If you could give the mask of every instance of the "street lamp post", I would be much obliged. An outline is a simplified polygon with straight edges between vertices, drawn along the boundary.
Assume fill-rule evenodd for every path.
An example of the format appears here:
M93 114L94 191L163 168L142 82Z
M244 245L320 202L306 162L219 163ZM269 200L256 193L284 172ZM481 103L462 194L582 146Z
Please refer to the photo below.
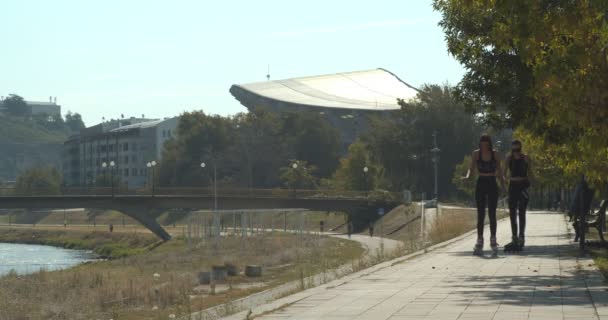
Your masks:
M297 196L297 181L298 180L294 181L293 191L294 193L294 198L298 197ZM294 170L296 174L299 174L297 170L298 166L297 162L294 162L292 165L292 169Z
M217 177L217 172L215 163L213 163L213 183L214 203L214 209L216 210L218 209L217 198L217 183L216 185ZM203 161L200 165L203 170L206 166L206 163L204 162Z
M366 166L365 165L363 169L364 177L364 182L366 191L369 192L368 183L368 175L369 168Z
M109 165L110 167L111 185L111 194L113 198L114 196L114 171L115 163L114 161L110 161Z
M105 170L109 167L110 168L111 182L111 194L113 198L114 196L114 179L113 179L115 163L114 161L110 161L109 164L105 162L102 163L102 167L104 170L105 177L107 180L107 170Z
M147 165L148 169L152 169L152 180L151 185L152 183L152 188L151 195L154 196L155 190L155 168L157 164L156 161L153 160L153 161L147 163Z
M106 179L106 181L104 184L104 188L105 187L107 187L107 184L106 185L105 183L107 183L107 178L108 178L107 171L108 164L105 162L103 162L102 165L102 167L104 171L104 179Z
M437 146L437 135L436 131L433 133L434 145L433 149L431 149L432 157L432 161L434 165L434 197L437 201L438 199L438 167L439 161L440 155L439 157L440 150Z

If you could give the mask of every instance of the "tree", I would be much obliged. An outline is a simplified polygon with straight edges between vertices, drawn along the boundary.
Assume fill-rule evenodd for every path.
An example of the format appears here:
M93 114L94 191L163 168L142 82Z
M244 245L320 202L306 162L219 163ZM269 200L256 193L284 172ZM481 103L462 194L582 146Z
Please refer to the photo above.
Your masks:
M53 167L35 167L26 170L17 178L15 186L16 193L19 195L56 195L61 193L61 187L62 177L58 170Z
M210 181L208 169L202 171L200 162L206 162L213 169L213 163L217 163L218 180L226 185L257 188L271 188L281 185L280 168L291 159L298 159L307 163L316 168L315 173L322 177L329 177L337 166L340 147L338 132L316 113L275 113L261 108L246 114L238 114L233 117L209 116L201 112L184 113L181 117L176 137L165 144L160 171L161 185L195 186L208 185Z
M468 155L464 157L463 161L455 166L454 172L452 178L452 182L460 192L464 193L469 199L473 199L475 191L475 185L477 177L477 171L472 171L470 179L463 179L470 167L471 163L471 157L472 156Z
M461 162L464 156L471 153L478 141L482 128L476 121L475 117L465 111L464 106L456 100L452 93L452 88L447 85L425 85L421 89L415 101L399 101L402 109L390 118L380 118L372 121L370 130L363 138L368 146L372 159L384 168L389 189L400 190L407 188L417 192L426 191L429 195L433 190L433 166L430 152L434 144L433 136L436 132L438 146L441 150L439 169L439 190L443 195L452 193L457 191L451 182L455 165Z
M2 104L9 114L20 116L24 116L29 114L30 112L29 108L27 104L24 99L20 96L15 94L9 94L9 96L2 100Z
M287 188L295 190L299 188L316 189L318 185L317 183L317 179L312 173L317 169L313 166L309 165L306 161L296 160L292 160L289 165L284 167L280 168L280 178L283 183Z
M449 52L468 70L456 89L456 93L472 113L480 115L489 123L500 126L521 127L562 149L572 150L574 154L561 164L562 169L582 168L585 160L588 175L604 181L608 181L608 169L597 154L608 147L608 141L605 137L608 127L608 13L608 2L588 0L572 1L482 1L434 0L434 8L442 13L441 25L445 32Z
M223 173L225 169L221 164L224 157L224 152L234 142L234 131L230 119L217 116L209 116L200 111L188 112L181 115L177 128L176 140L168 140L164 147L162 161L159 172L159 180L161 185L197 186L209 185L211 178L206 169L201 168L201 163L205 162L210 169L217 164L218 179L225 177Z
M287 140L287 145L292 146L295 158L305 161L318 168L318 175L322 177L328 177L337 169L341 149L339 132L317 113L307 112L289 112L283 114L284 121L283 132Z
M360 141L356 141L350 145L347 156L340 160L340 164L334 175L334 185L340 189L349 190L367 191L376 189L380 180L379 176L382 170L371 161L366 145Z
M85 128L85 126L81 116L79 113L73 113L69 110L65 116L65 124L70 131L73 132L79 132L80 130Z

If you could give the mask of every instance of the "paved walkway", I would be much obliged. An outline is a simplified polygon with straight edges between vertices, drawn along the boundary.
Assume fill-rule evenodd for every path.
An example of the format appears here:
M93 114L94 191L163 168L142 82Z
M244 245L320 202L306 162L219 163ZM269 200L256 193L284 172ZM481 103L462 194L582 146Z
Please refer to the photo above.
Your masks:
M253 315L262 314L255 319L413 319L440 319L444 320L467 319L481 320L486 319L608 319L608 288L590 258L577 258L577 247L569 239L568 230L563 215L547 213L530 213L528 217L528 235L526 252L519 255L501 255L497 258L490 258L488 249L485 257L474 257L471 253L475 235L470 234L451 244L405 261L401 258L319 287L310 289L254 309ZM510 229L507 219L499 222L499 242L504 245L510 238ZM244 319L241 313L230 319Z

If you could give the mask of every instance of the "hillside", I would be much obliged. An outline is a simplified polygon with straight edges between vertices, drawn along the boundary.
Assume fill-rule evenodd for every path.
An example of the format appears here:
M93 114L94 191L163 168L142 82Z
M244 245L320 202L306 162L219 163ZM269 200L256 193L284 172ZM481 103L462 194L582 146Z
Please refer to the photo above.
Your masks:
M69 134L64 125L62 124L53 125L52 123L45 123L44 126L41 122L24 118L4 115L0 115L0 144L24 144L28 145L43 144L61 144L65 141Z
M14 181L19 174L21 172L27 168L37 166L51 166L60 167L60 156L63 143L70 134L63 122L58 123L45 121L41 119L30 119L4 115L0 115L0 181Z

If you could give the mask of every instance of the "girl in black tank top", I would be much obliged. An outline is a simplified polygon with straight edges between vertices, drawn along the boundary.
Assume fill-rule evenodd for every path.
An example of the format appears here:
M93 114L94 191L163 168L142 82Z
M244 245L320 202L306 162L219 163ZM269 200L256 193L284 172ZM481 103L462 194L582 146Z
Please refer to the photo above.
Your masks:
M529 179L530 167L530 163L528 157L522 153L522 143L518 140L512 141L512 151L507 160L507 165L505 169L505 177L510 170L509 197L509 211L512 234L512 242L505 246L505 251L522 251L525 241L526 211L529 200L529 196L528 189L530 185Z
M500 158L497 152L493 148L491 139L489 135L483 135L480 139L478 150L474 151L471 157L471 165L465 178L468 179L473 171L477 169L478 175L475 191L475 198L477 209L477 230L478 238L474 248L474 255L482 255L484 242L483 234L484 230L485 210L487 205L490 222L490 233L491 231L490 244L493 255L497 255L498 244L496 241L496 232L497 228L496 213L498 198L498 186L495 178L500 178L501 184L505 185L500 167Z

